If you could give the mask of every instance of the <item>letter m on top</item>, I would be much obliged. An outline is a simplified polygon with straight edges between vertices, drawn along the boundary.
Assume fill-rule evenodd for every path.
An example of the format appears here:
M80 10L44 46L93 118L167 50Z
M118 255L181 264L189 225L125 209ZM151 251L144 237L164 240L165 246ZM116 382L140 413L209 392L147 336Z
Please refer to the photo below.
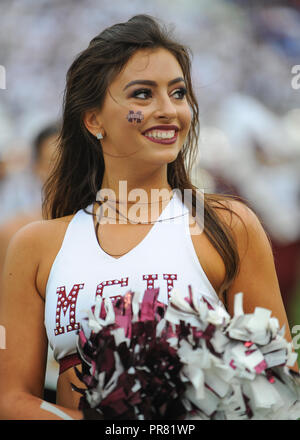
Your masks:
M56 292L58 296L57 300L56 311L56 327L54 330L55 336L65 333L65 328L61 324L61 311L65 317L68 310L69 314L69 322L66 326L68 332L80 329L80 323L76 321L76 306L79 290L84 288L84 284L75 284L67 296L65 286L58 287Z

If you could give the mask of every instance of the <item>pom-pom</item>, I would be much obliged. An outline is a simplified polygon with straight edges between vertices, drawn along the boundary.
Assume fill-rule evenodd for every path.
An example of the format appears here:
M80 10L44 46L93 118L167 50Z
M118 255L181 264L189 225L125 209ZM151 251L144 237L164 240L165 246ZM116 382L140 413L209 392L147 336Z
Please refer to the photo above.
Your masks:
M296 362L297 356L292 350L292 346L284 337L284 329L280 329L278 319L271 317L271 311L258 307L253 314L244 314L242 304L242 293L235 295L234 314L232 319L223 307L211 304L206 298L195 295L190 285L187 298L179 290L173 289L169 305L158 302L159 289L146 290L143 294L129 292L113 305L109 298L103 299L99 298L83 323L78 338L78 352L82 361L82 372L76 369L77 375L87 388L74 388L82 394L79 407L89 418L110 419L135 419L236 420L240 419L253 420L296 419L300 417L300 375L288 369Z

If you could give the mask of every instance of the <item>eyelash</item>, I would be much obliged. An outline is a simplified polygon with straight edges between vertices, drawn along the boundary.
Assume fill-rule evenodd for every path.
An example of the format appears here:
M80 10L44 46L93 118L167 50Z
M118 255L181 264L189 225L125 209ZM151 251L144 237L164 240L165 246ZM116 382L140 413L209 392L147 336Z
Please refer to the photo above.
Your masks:
M138 95L142 93L144 93L148 95L149 98L149 94L150 96L152 92L151 89L150 89L142 88L144 89L139 89L133 92L132 96L131 97L144 100L146 99L142 98L138 98ZM176 89L177 90L173 93L182 93L181 98L179 98L179 100L183 100L187 93L187 89L183 87L182 88Z

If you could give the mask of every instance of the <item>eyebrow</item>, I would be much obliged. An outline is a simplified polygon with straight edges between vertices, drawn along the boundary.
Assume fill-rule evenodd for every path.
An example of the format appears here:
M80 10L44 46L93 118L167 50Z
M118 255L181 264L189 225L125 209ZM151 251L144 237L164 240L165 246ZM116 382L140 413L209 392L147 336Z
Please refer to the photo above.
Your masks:
M155 81L149 80L135 80L130 82L124 87L123 91L124 91L129 87L136 84L145 85L157 86L157 84ZM181 82L185 82L184 78L180 77L178 77L168 82L168 86L170 86L176 83Z

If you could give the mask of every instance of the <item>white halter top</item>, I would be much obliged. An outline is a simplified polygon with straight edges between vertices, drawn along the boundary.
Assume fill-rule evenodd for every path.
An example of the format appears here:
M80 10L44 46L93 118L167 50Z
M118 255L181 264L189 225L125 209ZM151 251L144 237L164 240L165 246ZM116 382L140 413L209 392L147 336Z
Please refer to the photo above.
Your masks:
M187 297L189 284L200 296L204 296L213 304L223 305L205 273L196 254L191 237L189 227L189 211L175 191L173 197L163 211L157 221L142 241L126 254L118 258L113 257L106 253L99 245L95 230L91 205L86 209L89 213L82 209L76 213L69 224L61 247L55 259L50 272L46 288L45 311L45 325L49 342L56 360L60 361L67 356L74 355L76 351L77 332L86 313L94 304L96 295L108 296L115 300L129 291L142 291L153 288L160 288L158 300L167 304L174 287L181 290Z

